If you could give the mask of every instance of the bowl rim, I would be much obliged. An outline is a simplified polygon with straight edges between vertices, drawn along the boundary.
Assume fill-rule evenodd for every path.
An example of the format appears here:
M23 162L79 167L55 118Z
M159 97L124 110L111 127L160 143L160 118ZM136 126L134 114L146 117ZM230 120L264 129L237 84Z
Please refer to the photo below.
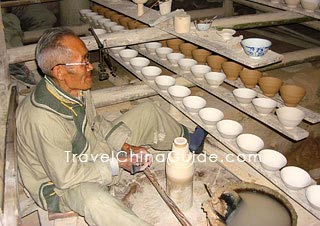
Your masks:
M288 184L289 186L297 189L301 189L308 186L311 182L312 180L310 174L305 170L299 167L295 166L286 166L280 170L280 174L281 178L282 179L284 183ZM299 180L300 183L296 184L298 183L292 184L291 181L283 174L288 173L286 172L290 170L294 170L295 175L297 176L300 172L303 177L304 175L306 180L302 185L301 181Z
M243 39L241 42L241 44L245 46L256 47L269 47L273 44L272 43L270 40L262 38L245 38L247 39ZM259 46L251 44L250 45L246 42L250 42L253 41L262 41L262 42L267 44L263 45L259 45Z

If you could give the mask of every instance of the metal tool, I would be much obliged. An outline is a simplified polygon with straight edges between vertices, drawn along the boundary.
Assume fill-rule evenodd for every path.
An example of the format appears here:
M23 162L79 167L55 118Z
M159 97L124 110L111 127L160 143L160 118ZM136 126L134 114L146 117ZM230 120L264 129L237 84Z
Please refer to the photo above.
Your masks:
M113 66L112 61L109 54L108 49L104 48L103 44L101 42L95 32L93 28L90 26L89 30L95 39L98 47L99 49L99 67L100 71L99 76L99 80L102 81L108 79L110 76L111 75L115 77L116 75L116 67Z

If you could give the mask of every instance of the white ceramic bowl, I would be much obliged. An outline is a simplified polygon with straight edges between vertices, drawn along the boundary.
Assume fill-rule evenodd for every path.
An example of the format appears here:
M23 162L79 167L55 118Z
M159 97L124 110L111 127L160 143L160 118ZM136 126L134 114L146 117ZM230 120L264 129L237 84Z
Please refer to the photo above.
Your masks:
M159 42L148 42L150 43L145 43L145 47L150 54L156 54L156 49L161 47L163 45Z
M262 139L259 137L255 135L251 134L242 134L238 136L236 140L237 144L242 152L246 153L251 154L257 153L259 151L264 147L264 143Z
M81 16L84 17L86 17L86 13L89 13L93 11L90 9L82 9L79 11Z
M184 54L180 53L169 53L171 54L167 54L167 58L170 63L174 66L178 66L178 62L179 60L184 58L185 56Z
M178 60L178 64L181 69L186 72L190 71L190 70L192 66L197 64L197 61L193 59L185 58Z
M141 72L144 77L149 80L153 80L162 73L162 72L161 68L160 68L156 66L147 66L143 68L142 68Z
M311 182L312 181L310 175L304 170L298 167L292 166L286 166L288 167L284 167L280 172L281 178L286 186L287 187L290 189L294 190L298 190L307 187Z
M224 116L223 112L218 109L209 107L205 108L204 108L199 111L199 115L201 119L205 124L209 126L216 125L218 121L222 120L224 117Z
M182 99L190 95L191 94L191 90L187 87L179 85L176 85L172 86L168 88L168 92L170 95L174 100L179 102L183 100Z
M310 185L306 190L306 195L307 199L312 207L315 209L320 210L320 185Z
M185 107L186 108L188 112L193 113L198 113L200 109L204 108L206 105L206 100L204 98L197 96L188 96L184 98L183 98L182 102Z
M172 76L164 75L160 75L155 78L155 81L160 90L167 91L167 89L171 86L175 85L176 80Z
M101 19L103 19L105 17L101 15L96 15L92 17L92 19L95 25L98 26L99 26L98 20Z
M277 109L276 112L278 119L283 126L287 129L293 129L298 125L299 125L305 116L305 113L301 110L297 108L293 107L284 107Z
M108 32L104 29L94 29L94 33L95 31L96 35L100 35L105 34Z
M135 71L140 72L142 68L143 68L149 65L150 64L150 60L144 57L135 57L131 59L130 58L130 62L129 60L131 66L133 67Z
M142 43L138 44L139 51L140 50L146 51L144 50L146 50L145 45L144 43Z
M233 120L222 120L217 123L217 129L222 137L228 139L233 139L237 137L238 135L242 133L243 129L242 125L239 123Z
M259 58L265 55L269 49L271 45L271 41L267 40L268 39L254 38L249 38L241 41L241 44L245 52L249 57L254 58Z
M210 67L206 65L194 65L191 67L191 71L194 76L199 79L203 79L205 74L211 71L211 67Z
M117 56L119 56L119 52L122 50L126 49L126 46L120 46L118 47L114 47L110 48L111 52L115 54Z
M156 48L156 50L155 50L157 55L160 59L165 60L167 59L167 54L172 53L173 51L173 49L168 47L158 47L160 48Z
M218 72L209 72L204 75L204 76L209 85L213 87L217 87L222 84L225 79L226 79L226 75L224 73Z
M110 32L119 32L125 30L125 27L121 25L113 25L115 26L111 26L110 30L112 31Z
M296 8L297 6L300 2L300 0L285 0L285 2L289 8Z
M231 29L221 29L223 30L217 31L217 34L223 38L225 40L230 40L236 32L235 30Z
M319 5L319 0L301 0L301 4L303 9L308 12L314 12L316 8L317 9Z
M137 56L138 55L138 51L131 49L123 49L125 50L121 50L119 53L120 57L125 61L125 63L129 64L130 59L131 59Z
M111 28L112 26L116 26L118 24L115 22L111 21L109 22L105 22L103 25L106 30L110 33L111 32Z
M252 100L252 102L256 110L259 114L264 116L270 114L276 108L277 104L277 102L269 98L256 98Z
M110 19L106 18L103 17L103 18L98 19L98 23L100 27L104 28L104 23L112 21Z
M205 23L203 22L198 22L198 24L195 20L194 23L194 24L197 30L201 31L205 31L209 29L211 26L212 22Z
M271 171L277 171L279 170L287 164L287 160L285 156L281 153L277 151L269 149L264 149L259 152L259 159L261 164L264 169Z
M87 19L91 22L93 22L93 18L92 20L93 17L98 15L98 13L94 12L86 12L85 15Z
M233 94L238 102L242 105L247 105L256 97L257 93L257 92L251 89L247 88L238 88L234 90L233 89Z

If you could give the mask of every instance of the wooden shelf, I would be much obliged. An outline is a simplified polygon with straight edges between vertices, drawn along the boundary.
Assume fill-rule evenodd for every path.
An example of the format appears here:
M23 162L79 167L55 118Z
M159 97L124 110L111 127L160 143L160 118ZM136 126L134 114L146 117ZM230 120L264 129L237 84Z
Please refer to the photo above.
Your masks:
M271 7L280 9L297 13L311 17L318 19L320 19L320 12L319 8L314 12L308 12L302 8L302 7L300 4L296 7L298 8L289 8L284 1L285 0L280 0L280 2L278 3L272 3L271 1L267 0L247 0L249 1L257 3L268 6L272 6Z
M230 150L237 155L243 156L242 160L244 160L251 166L275 185L286 194L298 203L304 208L317 218L320 219L320 211L314 209L310 205L305 195L306 189L295 190L291 190L286 187L282 181L279 171L275 172L268 171L263 169L259 161L248 161L245 158L246 154L240 151L239 147L236 143L235 139L225 139L220 135L215 126L209 126L205 125L197 114L192 114L187 111L181 102L177 102L171 98L167 91L160 90L157 86L155 82L145 79L141 74L136 72L130 65L125 63L120 57L118 57L111 53L111 56L121 64L128 70L137 77L148 85L153 89L167 101L174 106L185 115L194 122L199 125L203 128L222 144ZM312 184L316 184L314 180Z
M209 85L204 79L202 80L196 79L190 72L186 73L180 70L180 68L176 66L172 66L167 60L161 60L156 55L147 53L147 51L140 50L137 46L130 46L139 51L143 55L174 72L180 76L185 78L191 82L204 89L215 96L246 114L252 117L270 127L276 130L282 134L296 141L304 139L309 136L309 132L299 127L292 130L288 130L283 127L279 122L276 116L272 115L262 116L258 114L252 104L245 106L240 105L235 98L231 92L225 88L221 86L214 88Z
M172 18L169 22L163 22L155 27L164 31L191 42L203 47L216 53L238 62L251 68L263 67L274 63L282 61L283 56L270 50L267 53L267 54L259 59L255 59L251 58L245 54L236 37L226 43L221 37L216 34L216 30L212 28L207 31L197 31L193 24L192 25L189 33L183 34L179 34L174 31L173 26ZM149 8L144 7L145 13L141 17L137 17L137 6L133 2L127 1L123 1L119 2L111 3L105 0L97 0L93 1L96 2L126 15L148 24L151 24L159 18L160 16L159 12Z

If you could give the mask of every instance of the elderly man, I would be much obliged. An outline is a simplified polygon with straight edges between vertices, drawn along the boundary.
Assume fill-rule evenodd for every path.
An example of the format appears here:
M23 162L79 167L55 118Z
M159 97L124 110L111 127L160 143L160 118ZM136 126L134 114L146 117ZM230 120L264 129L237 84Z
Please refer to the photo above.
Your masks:
M23 183L39 206L52 212L64 212L72 210L84 216L89 225L110 226L118 225L125 226L143 226L149 224L139 218L113 196L108 193L107 187L117 182L120 173L119 168L129 171L133 168L133 165L140 164L142 170L151 164L150 158L144 158L147 154L147 150L140 145L148 145L156 149L163 150L170 149L174 137L184 136L190 139L191 146L196 150L201 151L203 141L206 135L202 129L197 129L194 134L189 134L185 127L178 123L173 118L151 103L145 103L124 114L119 118L112 122L107 121L101 117L96 115L90 96L89 91L92 85L92 65L88 60L88 50L83 42L69 30L62 28L54 28L44 33L36 46L36 59L39 67L45 75L36 87L33 93L26 97L20 105L17 114L18 163ZM129 154L130 150L141 155L134 158ZM128 155L115 155L121 150Z

